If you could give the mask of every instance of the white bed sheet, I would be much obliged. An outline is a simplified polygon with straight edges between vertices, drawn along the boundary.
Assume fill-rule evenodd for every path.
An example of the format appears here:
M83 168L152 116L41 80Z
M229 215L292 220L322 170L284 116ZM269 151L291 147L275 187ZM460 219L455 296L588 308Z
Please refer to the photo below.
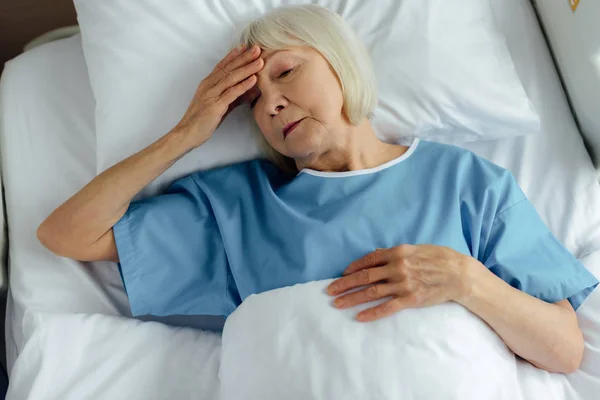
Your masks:
M128 303L115 265L111 263L94 263L89 269L82 263L56 257L44 249L35 239L35 229L52 210L95 176L95 139L93 129L93 100L89 86L79 35L32 50L7 64L0 86L0 131L2 154L2 171L5 186L10 240L10 289L7 313L7 356L10 371L26 339L23 335L22 322L25 310L100 313L114 315L129 315ZM592 164L574 124L547 48L528 0L492 0L499 26L505 35L518 72L542 120L542 132L538 135L492 142L471 144L467 148L511 170L552 231L576 256L582 257L600 248L600 191ZM587 264L600 277L600 262Z

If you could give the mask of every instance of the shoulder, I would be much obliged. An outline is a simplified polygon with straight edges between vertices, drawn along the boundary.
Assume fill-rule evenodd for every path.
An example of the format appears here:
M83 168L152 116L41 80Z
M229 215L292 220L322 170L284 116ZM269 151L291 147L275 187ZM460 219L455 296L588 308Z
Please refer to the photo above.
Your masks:
M509 206L523 200L525 196L512 173L508 170L493 162L477 155L471 151L457 146L427 141L421 141L419 146L423 145L424 153L428 155L427 160L435 165L437 170L455 183L463 196L469 196L481 199L495 199L499 208Z
M480 156L469 150L453 145L433 142L421 140L419 144L421 151L427 155L429 160L435 160L436 164L445 167L452 167L452 170L457 172L458 177L470 178L480 177L490 181L509 181L514 179L510 171Z
M269 177L279 174L279 169L274 164L267 160L261 159L256 159L252 160L246 161L197 172L189 176L196 180L208 181L221 179L250 178L256 176L262 176Z
M253 187L258 187L260 182L276 179L282 174L279 168L269 161L261 159L255 159L201 171L197 171L174 182L170 187L170 191L178 188L191 189L199 189L205 192L240 192Z
M508 170L490 161L479 156L471 151L461 147L453 145L421 140L419 144L420 152L426 155L429 160L437 160L436 164L440 164L445 167L452 167L457 168L461 174L469 173L482 174L491 177L502 178L511 173Z

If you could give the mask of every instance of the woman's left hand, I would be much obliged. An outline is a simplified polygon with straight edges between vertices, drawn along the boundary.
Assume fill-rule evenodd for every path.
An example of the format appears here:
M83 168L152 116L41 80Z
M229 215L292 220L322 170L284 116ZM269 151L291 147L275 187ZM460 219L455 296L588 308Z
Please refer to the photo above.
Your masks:
M368 287L339 297L333 302L337 308L346 308L384 298L391 297L388 301L358 313L357 319L364 322L376 320L393 314L403 309L430 306L450 301L460 302L469 292L468 268L477 260L449 248L435 245L403 245L387 249L379 249L350 264L343 274L344 276L331 283L328 288L328 294L336 296L356 288L368 285Z

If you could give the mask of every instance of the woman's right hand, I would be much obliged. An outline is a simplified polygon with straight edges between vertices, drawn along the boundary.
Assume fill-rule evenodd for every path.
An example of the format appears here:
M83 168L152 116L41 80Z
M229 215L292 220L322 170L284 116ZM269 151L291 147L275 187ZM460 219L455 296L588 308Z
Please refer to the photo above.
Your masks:
M253 52L235 49L228 54L200 84L189 107L184 116L172 133L163 136L152 144L103 172L53 212L39 227L37 233L40 242L57 255L84 261L106 260L119 261L113 227L125 214L134 196L193 148L199 146L209 138L229 112L244 100L244 94L255 85L257 77L253 75L262 69L263 60L259 58L260 50L257 45Z
M225 118L233 109L243 102L242 96L255 85L257 78L254 74L261 70L264 63L260 57L261 49L256 45L250 49L236 48L232 50L218 63L210 74L201 81L188 108L183 117L174 129L183 133L185 138L190 140L190 145L195 148L201 145L209 139Z

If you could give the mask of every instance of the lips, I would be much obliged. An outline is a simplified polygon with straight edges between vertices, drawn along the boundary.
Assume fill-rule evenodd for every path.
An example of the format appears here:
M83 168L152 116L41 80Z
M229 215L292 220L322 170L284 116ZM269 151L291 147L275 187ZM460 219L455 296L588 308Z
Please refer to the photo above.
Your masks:
M297 121L289 124L284 127L283 132L284 138L291 133L291 131L297 127L298 125L303 119L301 119Z

